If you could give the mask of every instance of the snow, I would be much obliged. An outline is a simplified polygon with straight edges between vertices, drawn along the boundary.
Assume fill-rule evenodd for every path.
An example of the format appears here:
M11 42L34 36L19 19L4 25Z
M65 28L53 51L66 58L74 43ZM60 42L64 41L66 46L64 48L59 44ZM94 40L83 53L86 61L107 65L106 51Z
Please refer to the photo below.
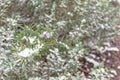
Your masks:
M20 56L24 57L28 57L32 55L35 51L31 49L27 48L25 49L19 53L17 54Z
M118 66L117 69L120 69L120 66Z
M114 51L118 52L120 50L116 47L106 47L103 51L103 52L110 51Z
M90 62L94 64L94 66L99 66L99 63L93 59L86 57L86 59Z
M35 41L36 37L30 37L28 38L31 44Z
M42 44L40 45L39 43L34 49L26 48L22 51L19 53L18 52L18 56L25 57L29 57L38 52L40 48L41 49L44 45Z

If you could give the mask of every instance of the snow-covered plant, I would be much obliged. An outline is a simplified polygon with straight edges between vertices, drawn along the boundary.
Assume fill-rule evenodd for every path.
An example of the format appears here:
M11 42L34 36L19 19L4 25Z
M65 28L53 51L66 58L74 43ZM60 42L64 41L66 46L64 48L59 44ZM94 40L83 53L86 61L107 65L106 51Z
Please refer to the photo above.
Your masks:
M105 66L99 66L100 64L87 56L89 50L83 47L86 46L92 48L97 48L103 44L101 43L110 39L119 33L116 27L117 23L119 20L119 8L115 8L111 5L109 0L104 2L97 0L1 0L0 3L0 57L0 78L4 80L45 80L80 80L78 79L85 80L91 80L87 78L98 80L103 79L108 80L106 79L109 75L107 72L108 70L103 67ZM92 68L90 73L91 77L85 78L85 76L89 71L86 73L82 67L83 63L79 59L83 56L88 62L92 64ZM105 50L118 50L114 48L105 48ZM1 24L1 22L4 23L5 24Z
M81 0L63 0L59 1L49 0L26 0L20 1L22 0L15 1L13 0L11 4L10 3L8 7L6 7L7 10L6 16L10 17L13 16L20 16L16 18L18 24L24 24L39 23L46 27L51 27L55 29L57 28L58 32L62 29L70 34L72 34L72 37L77 37L76 40L79 39L81 39L84 43L84 45L91 48L95 48L102 45L102 42L104 42L109 39L113 38L114 35L118 35L119 31L117 30L116 25L118 24L119 18L119 7L113 7L111 3L111 0L105 1L94 0L90 1L86 0L85 1ZM15 23L17 22L13 21L11 22L17 24ZM9 1L3 1L4 3ZM6 4L7 6L7 3Z

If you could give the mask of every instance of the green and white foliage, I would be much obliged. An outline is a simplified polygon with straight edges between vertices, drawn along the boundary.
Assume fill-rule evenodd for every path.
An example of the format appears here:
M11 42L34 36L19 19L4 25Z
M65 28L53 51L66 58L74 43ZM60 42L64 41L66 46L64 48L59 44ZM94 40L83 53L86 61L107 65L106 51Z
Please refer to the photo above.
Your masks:
M104 42L109 41L107 40L112 39L117 35L119 35L119 31L116 27L119 23L119 7L114 7L111 5L109 0L104 2L99 0L0 0L0 78L3 80L81 80L107 80L114 75L108 73L113 73L104 67L102 63L98 63L88 58L89 53L88 53L90 49L97 49L102 46ZM93 62L94 65L91 71L91 79L86 78L82 72L77 69L82 67L82 62L77 60L81 57L85 57L89 61Z

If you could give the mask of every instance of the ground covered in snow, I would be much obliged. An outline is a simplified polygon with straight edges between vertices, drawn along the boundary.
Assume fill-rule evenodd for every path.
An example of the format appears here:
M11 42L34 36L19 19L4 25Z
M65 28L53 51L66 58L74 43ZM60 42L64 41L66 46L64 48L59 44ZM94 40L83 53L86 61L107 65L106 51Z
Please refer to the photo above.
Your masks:
M120 12L119 2L115 1L107 0L53 0L0 0L0 80L119 80L120 69L119 54L120 45L119 41L120 29L119 25L120 17L119 11Z

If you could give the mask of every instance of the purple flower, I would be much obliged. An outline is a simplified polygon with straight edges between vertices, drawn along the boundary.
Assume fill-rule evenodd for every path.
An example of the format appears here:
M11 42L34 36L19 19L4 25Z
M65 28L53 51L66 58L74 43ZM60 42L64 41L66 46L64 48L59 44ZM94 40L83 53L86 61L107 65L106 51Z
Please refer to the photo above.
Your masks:
M44 31L40 36L42 38L50 38L51 36L51 35L48 31Z

